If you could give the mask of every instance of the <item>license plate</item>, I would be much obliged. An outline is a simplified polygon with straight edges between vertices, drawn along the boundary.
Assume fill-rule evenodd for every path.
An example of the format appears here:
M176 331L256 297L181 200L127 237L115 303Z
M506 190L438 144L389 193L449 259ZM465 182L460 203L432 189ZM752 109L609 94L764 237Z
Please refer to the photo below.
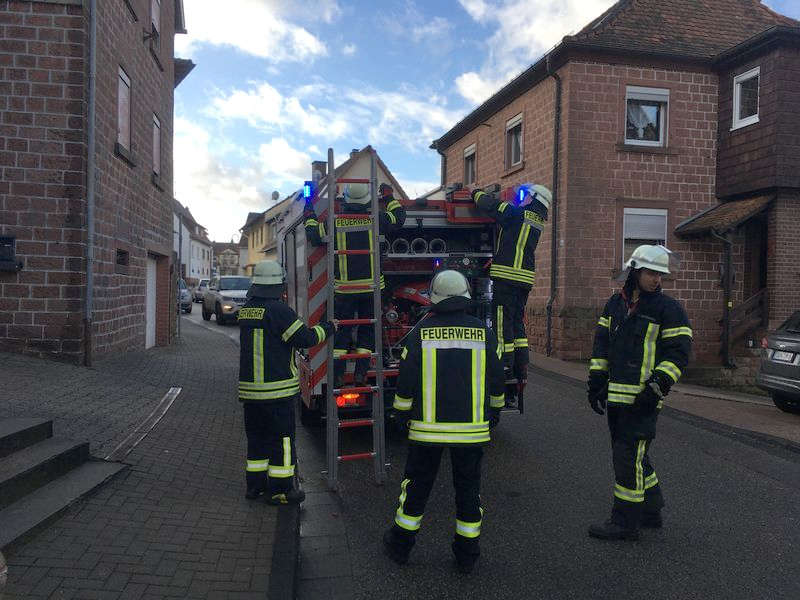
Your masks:
M773 360L784 362L792 362L794 359L794 353L785 351L774 351L773 356Z

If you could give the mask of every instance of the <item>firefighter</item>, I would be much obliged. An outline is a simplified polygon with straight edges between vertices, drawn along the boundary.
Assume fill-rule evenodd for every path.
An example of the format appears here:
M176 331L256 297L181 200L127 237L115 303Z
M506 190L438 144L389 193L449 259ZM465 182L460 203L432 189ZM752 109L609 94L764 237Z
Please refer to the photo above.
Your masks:
M446 269L435 275L431 283L432 312L411 331L401 356L400 370L393 406L397 418L408 423L409 448L400 498L393 526L383 534L383 542L388 555L399 564L406 564L422 520L425 505L435 480L444 447L450 447L456 502L456 525L452 549L460 572L470 573L479 555L479 539L483 511L480 505L480 470L483 448L490 440L489 428L499 422L499 413L504 404L504 380L500 352L495 335L483 322L465 313L471 304L470 287L463 273Z
M297 368L295 362L295 349L312 347L323 342L336 331L334 323L324 322L311 328L306 327L293 310L281 300L285 287L285 278L281 266L271 259L257 263L255 267L247 301L238 314L240 329L240 361L238 390L239 400L243 403L245 429L248 443L246 473L246 498L255 499L266 493L268 504L299 504L306 495L294 485L296 459L295 438L295 402L300 392Z
M341 216L336 218L334 237L336 250L379 250L372 247L372 217L348 217L346 213L358 215L369 214L371 201L368 184L350 183L345 190ZM337 255L334 262L335 268L334 281L336 286L345 285L371 285L373 281L372 255L368 254ZM374 314L372 289L338 289L334 298L334 314L336 319L373 318ZM394 199L392 187L387 184L380 184L379 195L383 209L379 213L379 229L381 234L386 234L404 225L405 211L400 202ZM307 239L314 245L322 245L325 235L325 224L317 220L310 198L306 204L304 215ZM374 349L374 329L372 325L355 326L355 353L371 353ZM334 357L348 353L352 338L354 326L343 326L338 329L334 342ZM357 384L364 384L370 359L358 359L355 366L354 379ZM346 365L344 360L336 360L335 365L335 385L341 388ZM384 276L380 274L380 290L385 288Z
M611 518L604 523L590 526L589 535L598 538L636 540L639 536L639 527L661 528L662 524L661 510L664 504L660 484L648 454L656 431L656 422L664 399L687 365L692 341L692 331L685 311L679 302L660 291L662 276L670 273L670 252L663 246L643 245L636 248L626 265L629 270L623 289L609 299L597 324L588 380L588 401L591 408L601 416L606 408L611 438L615 482Z
M491 265L493 326L503 351L503 360L508 380L513 376L517 381L517 397L505 399L509 405L515 404L521 395L527 381L527 367L529 360L528 341L524 323L524 311L535 277L535 261L534 254L547 219L552 197L550 190L542 185L520 185L513 203L501 201L493 194L487 193L480 189L473 190L472 198L478 208L487 213L497 222L500 228L497 245Z

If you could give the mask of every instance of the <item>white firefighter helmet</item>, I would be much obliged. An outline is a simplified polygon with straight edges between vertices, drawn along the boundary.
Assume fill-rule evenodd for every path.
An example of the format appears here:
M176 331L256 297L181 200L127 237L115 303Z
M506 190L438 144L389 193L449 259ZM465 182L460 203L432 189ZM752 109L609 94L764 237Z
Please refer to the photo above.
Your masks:
M370 203L369 186L365 183L351 183L346 186L344 195L346 203L364 205Z
M518 206L522 207L527 206L535 200L539 201L549 212L552 201L552 193L547 187L540 184L535 184L525 183L517 187L517 195L519 199Z
M430 291L430 299L433 304L437 304L442 301L454 297L463 297L471 300L470 285L466 278L461 272L453 270L443 270L436 274L431 282Z
M252 285L282 285L285 279L282 267L275 260L264 260L255 265L252 280Z
M639 245L633 252L625 266L632 269L637 269L644 268L666 274L670 274L670 251L662 245Z

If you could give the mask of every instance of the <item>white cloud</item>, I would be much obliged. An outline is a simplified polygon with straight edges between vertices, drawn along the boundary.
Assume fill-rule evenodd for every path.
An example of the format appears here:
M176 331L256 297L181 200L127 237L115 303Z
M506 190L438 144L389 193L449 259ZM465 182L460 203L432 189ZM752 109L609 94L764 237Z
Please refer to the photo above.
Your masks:
M191 57L198 47L203 44L231 46L245 53L263 58L273 63L290 62L306 62L327 54L326 46L306 29L280 18L280 2L257 0L226 0L224 10L220 9L219 0L193 0L185 6L188 34L175 36L175 52L177 56ZM333 19L339 6L334 2L327 2L327 14Z
M408 196L411 199L419 197L428 192L439 187L441 182L438 180L424 180L408 179L401 176L395 175L401 186Z
M260 145L258 153L258 159L262 169L269 173L270 179L274 187L280 188L290 184L294 184L305 179L310 172L311 157L306 153L292 148L284 138L273 138L269 142Z
M475 105L484 100L538 59L565 36L583 27L613 4L614 0L563 0L557 3L550 0L500 0L494 3L483 0L459 0L462 6L475 21L485 25L492 24L497 28L487 41L487 58L479 70L465 73L456 78L456 86L461 95Z
M414 42L438 40L452 28L452 23L444 18L438 16L423 24L416 25L411 28L411 37Z
M351 43L352 44L346 44L346 45L342 47L342 54L346 55L347 56L351 56L355 54L357 49L356 45Z

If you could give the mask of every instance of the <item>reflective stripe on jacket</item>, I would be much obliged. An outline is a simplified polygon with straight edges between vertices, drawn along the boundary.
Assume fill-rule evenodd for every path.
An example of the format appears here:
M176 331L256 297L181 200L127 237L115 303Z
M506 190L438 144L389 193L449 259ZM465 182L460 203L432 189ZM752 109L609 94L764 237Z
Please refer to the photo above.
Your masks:
M600 372L608 374L608 403L632 405L637 394L644 389L645 382L655 373L667 378L673 384L678 381L688 363L692 337L692 331L685 310L676 300L660 292L642 293L634 310L629 315L628 306L622 294L616 294L609 299L597 323L589 372Z
M489 214L500 226L494 257L490 270L490 277L494 280L500 280L529 289L533 286L535 279L535 261L534 254L544 227L547 211L538 202L523 208L499 200L493 195L481 191L476 194L475 201L478 208Z
M259 402L283 400L297 395L300 391L297 367L295 361L295 348L309 348L326 340L326 331L321 324L308 329L289 306L278 299L252 298L239 310L238 319L240 330L240 361L238 390L239 400L243 402Z
M410 411L409 440L421 444L445 445L484 444L489 442L489 408L503 408L505 384L502 364L495 334L484 323L462 311L451 313L433 313L418 324L410 334L401 356L400 371L393 407L400 411Z

